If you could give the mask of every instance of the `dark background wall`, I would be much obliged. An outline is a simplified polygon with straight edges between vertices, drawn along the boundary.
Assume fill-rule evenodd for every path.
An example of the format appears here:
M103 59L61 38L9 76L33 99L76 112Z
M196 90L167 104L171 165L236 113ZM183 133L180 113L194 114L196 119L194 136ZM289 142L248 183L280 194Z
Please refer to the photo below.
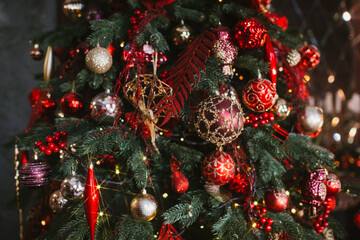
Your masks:
M1 0L0 3L0 146L0 227L1 239L18 239L18 221L15 197L14 167L13 160L13 149L4 148L3 144L9 140L10 136L23 132L27 125L30 114L30 105L27 100L29 91L36 85L33 75L42 71L42 61L36 62L30 58L29 52L32 47L29 43L31 36L42 31L54 28L56 21L56 1L52 0ZM42 49L46 49L44 45Z

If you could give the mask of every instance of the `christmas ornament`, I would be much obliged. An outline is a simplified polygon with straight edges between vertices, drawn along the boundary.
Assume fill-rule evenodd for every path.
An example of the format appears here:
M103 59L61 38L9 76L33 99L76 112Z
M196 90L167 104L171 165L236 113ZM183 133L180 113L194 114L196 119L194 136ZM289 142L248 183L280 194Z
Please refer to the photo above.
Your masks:
M151 194L147 194L145 189L143 189L141 193L137 195L132 199L130 208L132 216L138 220L145 221L150 221L154 218L155 218L157 212L157 208L158 204L156 200Z
M238 45L241 49L254 49L262 47L264 45L267 31L266 30L259 20L255 18L250 18L246 20L242 20L237 23L234 28L234 38Z
M45 58L43 67L43 71L44 81L48 83L50 80L52 78L55 66L55 61L53 52L53 48L50 46L48 46L47 51Z
M264 125L271 122L275 120L273 113L270 113L264 112L259 115L254 115L256 114L250 113L245 119L245 124L251 124L252 127L256 128L260 125Z
M235 173L235 163L231 156L221 150L218 150L213 152L205 157L202 168L202 172L207 181L208 181L216 185L223 185L227 183L234 177Z
M225 188L223 186L212 184L214 183L206 182L204 186L205 190L213 197L218 201L224 203L228 201L232 198L232 194Z
M175 1L176 0L141 0L141 2L146 8L150 9L161 8Z
M103 116L116 117L120 115L121 115L121 110L123 106L123 103L121 99L115 94L110 92L110 89L107 89L106 91L95 96L91 102L90 108L91 110L91 115L94 117Z
M275 118L277 121L281 121L287 118L289 115L292 109L292 108L285 99L281 98L278 98L275 103L271 109L271 112L274 114Z
M82 17L84 9L85 9L85 5L83 0L64 0L63 5L63 11L65 14L66 15L73 19L80 18Z
M83 194L85 187L85 181L84 177L75 174L75 173L71 173L73 174L65 178L63 182L61 183L60 192L61 190L61 195L67 199L73 199L79 197Z
M68 117L75 117L80 115L83 109L83 99L81 95L73 91L72 92L65 94L62 98L60 102L60 108L64 115Z
M289 204L289 197L284 189L280 190L275 190L266 192L265 196L265 200L266 206L269 210L276 213L284 211L288 208Z
M51 173L51 169L49 165L46 162L42 161L37 161L35 162L27 162L21 166L19 175L20 181L24 186L31 187L39 187L43 186L48 183Z
M96 181L92 162L88 169L88 171L85 188L84 193L84 204L86 216L88 223L92 240L94 240L95 235L95 231L98 214L99 204L99 191L97 187L97 181Z
M37 61L42 59L43 57L43 51L39 48L39 44L34 44L34 48L30 51L30 55L33 60L37 60Z
M243 195L247 193L249 190L249 185L247 177L245 174L242 174L238 173L231 179L228 185L228 189L232 191L233 192Z
M310 46L305 46L300 49L301 57L301 59L298 65L299 67L303 69L308 70L315 68L320 62L320 52L317 47L313 45L308 45Z
M122 59L127 62L128 66L128 67L132 67L136 65L137 63L139 68L144 67L141 65L152 62L154 65L154 55L158 54L156 64L157 62L157 67L159 67L166 62L167 62L167 58L166 55L161 52L157 53L154 50L151 45L147 44L144 44L140 50L138 46L134 45L136 44L132 44L128 43L124 48L122 56Z
M263 112L269 110L274 104L276 100L276 89L273 84L267 79L258 78L249 81L244 87L243 92L242 98L244 103L247 107L253 111L258 112Z
M275 13L269 12L271 11L264 11L264 15L266 16L268 20L282 28L283 31L286 31L288 27L288 19L284 16L279 15Z
M234 60L236 57L238 53L238 51L237 47L233 44L231 40L230 29L229 29L225 27L220 27L216 29L215 30L217 34L217 39L214 45L213 51L214 51L215 56L221 60L223 64L224 64L222 68L224 76L225 75L229 75L229 76L233 74L232 67Z
M173 237L179 234L178 233L175 228L174 228L172 224L167 224L163 223L161 227L158 240L181 240L183 239L181 236Z
M98 45L98 46L90 50L86 55L85 59L85 63L88 69L93 72L98 74L102 74L107 72L111 67L113 62L112 56L109 51L105 48L103 48Z
M54 192L50 195L49 201L49 205L53 212L57 212L61 210L64 206L65 205L67 204L68 200L61 194L60 190L58 190Z
M44 152L46 155L50 155L53 153L58 153L60 149L60 148L64 148L66 146L66 142L63 140L66 138L67 134L67 132L63 131L61 133L57 131L55 132L54 132L53 136L47 136L44 144L40 141L37 141L34 146L40 150L40 152ZM59 141L62 140L64 141Z
M179 166L182 164L174 157L172 157L171 161L171 165L172 177L171 175L172 183L172 188L175 192L179 193L183 193L186 192L189 186L189 182L185 175L183 174L179 171Z
M89 21L102 19L103 17L103 12L101 10L95 9L91 9L87 11L86 15L86 19Z
M285 58L286 62L290 67L294 67L294 66L298 65L299 61L300 63L301 58L301 54L295 49L290 49L292 50L289 50L286 54Z
M321 203L325 200L326 196L326 186L324 183L327 174L327 170L325 169L319 169L309 174L305 177L305 181L302 185L302 190L303 202L306 202L305 203L313 206L311 210L312 214L316 214L316 207L320 207Z
M36 104L38 101L40 97L41 92L38 88L34 88L30 93L28 98L29 102L32 106Z
M302 130L306 133L314 133L320 130L323 124L324 120L323 112L321 108L320 107L312 106L306 106L303 114L301 115L300 120L300 124L301 130Z
M325 181L327 192L327 197L329 197L333 196L337 194L341 191L341 182L339 178L333 173L329 173L326 178Z
M264 56L265 60L269 63L269 70L268 72L269 78L273 85L276 90L277 72L278 67L277 64L277 57L271 40L268 34L267 36L266 34L265 39Z
M356 227L360 229L360 213L356 213L354 217L354 222L356 226Z
M173 41L174 45L178 46L182 48L183 48L191 42L192 42L193 38L192 28L184 23L184 21L181 21L180 25L176 26L172 31L171 33L171 37Z
M245 121L240 103L237 102L228 97L222 96L209 97L211 98L206 99L199 104L196 111L196 118L195 127L197 131L199 136L205 140L214 144L220 146L230 143L234 140L240 135L244 125L244 121Z
M233 86L228 87L230 86L227 84L221 84L219 87L219 89L215 91L215 95L220 95L222 96L231 98L231 100L235 101L240 102L237 92Z

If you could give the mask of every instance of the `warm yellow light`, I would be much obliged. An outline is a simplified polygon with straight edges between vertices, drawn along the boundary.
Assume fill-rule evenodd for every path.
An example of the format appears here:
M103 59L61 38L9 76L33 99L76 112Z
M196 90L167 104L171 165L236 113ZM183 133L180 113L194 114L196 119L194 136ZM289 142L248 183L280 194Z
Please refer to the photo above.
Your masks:
M236 203L235 202L234 207L238 207L239 205L240 204Z
M99 213L100 216L103 216L104 214L101 210Z
M283 71L283 67L279 67L279 72L282 72Z
M289 89L288 92L291 93L292 93L292 89Z
M205 227L202 225L199 227L202 229Z
M97 189L100 189L102 187L99 185L97 185Z
M146 156L142 156L144 157L142 158L144 161L148 159L147 158Z
M117 175L121 173L120 172L119 169L116 169L115 172Z
M183 142L184 140L184 138L179 138L181 139L179 140Z
M290 192L289 191L284 192L287 193L285 194L289 196L290 194Z
M256 201L255 200L253 204L256 206L258 205L258 202Z
M339 117L335 116L332 120L331 125L332 127L336 127L338 124L340 120Z
M304 79L306 82L310 81L310 76L309 75L305 75L304 78Z
M294 215L296 213L296 209L294 208L292 208L291 211Z
M101 161L99 160L95 163L98 165L102 164L101 163Z
M357 128L356 127L352 127L349 132L349 137L355 137L355 136L357 132Z
M168 196L167 192L166 194L165 192L162 196L164 197L162 198L167 198Z
M162 136L163 134L163 132L161 132L158 134Z
M328 76L328 83L330 83L330 84L334 82L335 80L335 76L332 74Z
M46 225L46 221L44 220L42 220L41 223L42 226L45 226Z
M344 91L342 89L338 89L337 91L337 95L339 96L342 101L345 101L346 97Z
M155 240L158 236L156 235L154 235Z
M241 75L239 76L239 80L243 80L244 77Z
M258 223L253 223L252 226L254 228L256 228L257 224Z
M122 47L122 49L125 45L125 42L124 41L120 43L120 47Z

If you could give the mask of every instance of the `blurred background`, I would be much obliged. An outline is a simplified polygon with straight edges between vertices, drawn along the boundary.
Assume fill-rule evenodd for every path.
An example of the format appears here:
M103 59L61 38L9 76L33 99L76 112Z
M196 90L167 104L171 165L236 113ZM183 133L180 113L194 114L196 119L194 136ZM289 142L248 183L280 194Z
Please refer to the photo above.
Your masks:
M276 12L285 15L289 21L289 26L301 28L304 36L312 44L317 45L321 52L321 63L315 70L311 71L306 79L310 84L311 99L312 103L323 108L326 116L326 123L321 134L316 140L335 153L338 170L337 175L344 179L354 182L360 182L360 147L359 143L360 111L360 0L273 0L272 5ZM42 72L43 62L31 59L29 55L30 50L34 47L29 41L33 35L52 29L56 26L66 22L61 8L63 0L1 0L0 5L0 130L1 135L0 154L0 232L3 239L18 239L18 214L16 206L15 184L14 179L13 146L8 143L11 137L22 132L26 129L30 116L31 107L28 101L28 94L36 85L34 74ZM337 196L338 205L334 214L346 227L350 233L350 239L360 234L354 223L354 214L360 210L360 198L351 197L350 192L343 192ZM39 46L45 51L47 46ZM24 200L30 203L31 199ZM126 0L113 0L122 2Z

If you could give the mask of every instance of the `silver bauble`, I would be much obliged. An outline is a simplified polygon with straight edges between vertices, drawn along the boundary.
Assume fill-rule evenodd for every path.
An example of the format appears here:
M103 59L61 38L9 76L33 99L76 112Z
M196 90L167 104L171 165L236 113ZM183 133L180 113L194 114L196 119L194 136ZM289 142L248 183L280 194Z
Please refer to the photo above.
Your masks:
M315 106L306 106L303 114L300 119L300 122L302 130L307 133L314 133L320 130L324 122L323 110L319 107Z
M100 74L107 72L111 67L113 62L112 56L109 51L105 48L99 47L99 46L90 50L86 55L85 61L87 68L91 71L95 73Z
M60 190L62 195L66 198L69 199L73 199L79 197L83 194L85 187L85 178L79 175L72 174L64 179L64 180L61 184Z
M108 90L95 96L91 102L90 108L91 110L91 115L94 117L104 116L115 117L120 115L123 104L122 100L115 94L110 92L109 88Z
M156 216L158 204L156 200L151 194L147 194L145 190L142 190L142 193L139 194L134 197L131 202L131 213L133 217L139 220L144 221L150 221Z
M61 210L68 201L61 193L60 190L56 190L56 191L52 193L49 199L49 205L53 212L57 212Z

